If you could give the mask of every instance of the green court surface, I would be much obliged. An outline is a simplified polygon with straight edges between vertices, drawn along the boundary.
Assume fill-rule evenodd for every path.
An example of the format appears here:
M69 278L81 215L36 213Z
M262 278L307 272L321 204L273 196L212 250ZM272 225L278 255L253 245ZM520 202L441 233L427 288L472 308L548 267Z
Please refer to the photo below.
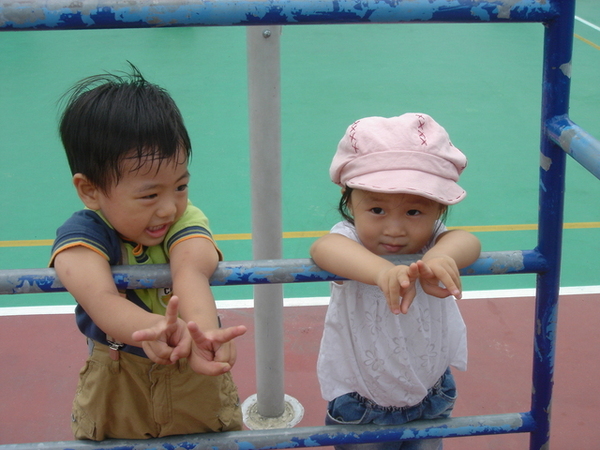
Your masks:
M370 115L392 116L408 112L428 112L447 129L455 145L470 158L460 183L468 192L467 200L451 209L449 226L474 227L485 251L532 249L536 246L543 25L535 24L401 24L397 25L300 25L283 27L281 39L283 221L285 258L306 258L314 237L295 237L329 229L339 218L336 211L339 189L328 179L328 168L339 139L352 121ZM71 185L71 177L57 134L60 96L78 79L106 71L126 70L131 60L149 80L167 88L182 110L195 149L191 167L190 199L204 210L227 260L252 260L251 242L246 53L246 31L244 27L169 28L165 29L0 32L0 269L45 268L55 230L80 204ZM568 159L562 286L600 286L600 181ZM572 74L571 118L596 137L600 137L600 8L595 0L579 0L576 20ZM464 290L484 290L534 288L535 275L464 277ZM2 297L0 307L66 304L73 303L68 294L32 294ZM327 283L285 285L285 297L327 296ZM252 287L221 287L213 289L218 300L252 298Z

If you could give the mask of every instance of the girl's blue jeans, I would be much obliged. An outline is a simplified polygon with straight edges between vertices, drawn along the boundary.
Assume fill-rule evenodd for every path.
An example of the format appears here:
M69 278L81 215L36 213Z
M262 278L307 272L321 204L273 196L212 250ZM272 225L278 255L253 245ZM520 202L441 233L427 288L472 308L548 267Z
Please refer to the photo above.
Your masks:
M326 420L326 425L354 424L401 425L418 419L436 419L449 417L454 406L456 398L456 385L449 367L446 372L428 392L427 396L419 404L409 407L383 407L364 397L355 392L343 395L329 402ZM442 450L442 439L422 439L417 440L359 444L347 444L335 446L335 450Z

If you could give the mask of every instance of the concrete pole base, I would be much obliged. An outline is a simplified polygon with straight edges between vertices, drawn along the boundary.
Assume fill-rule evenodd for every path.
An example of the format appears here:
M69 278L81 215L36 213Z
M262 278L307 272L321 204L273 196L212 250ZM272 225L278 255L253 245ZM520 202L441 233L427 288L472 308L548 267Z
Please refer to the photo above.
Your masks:
M241 406L244 424L251 430L277 429L280 428L291 428L298 424L303 417L304 413L304 409L298 400L288 395L284 395L284 410L281 416L275 417L265 417L260 415L258 411L257 395L253 394L244 401Z

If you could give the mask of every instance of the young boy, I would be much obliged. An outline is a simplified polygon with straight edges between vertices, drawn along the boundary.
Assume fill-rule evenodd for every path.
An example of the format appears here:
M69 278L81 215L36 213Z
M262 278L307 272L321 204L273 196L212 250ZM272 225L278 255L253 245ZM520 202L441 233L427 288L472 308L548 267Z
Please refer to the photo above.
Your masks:
M146 81L134 66L130 75L105 74L84 79L70 90L60 124L60 133L73 176L73 183L86 209L77 212L58 229L50 261L62 283L77 301L76 322L87 338L91 356L82 370L73 406L72 426L75 438L98 440L110 438L136 439L241 429L241 414L236 386L229 371L237 358L233 339L247 331L243 326L221 329L208 280L222 256L213 240L206 216L188 201L189 166L191 143L178 108L165 90ZM117 290L109 266L169 263L173 282L172 289Z

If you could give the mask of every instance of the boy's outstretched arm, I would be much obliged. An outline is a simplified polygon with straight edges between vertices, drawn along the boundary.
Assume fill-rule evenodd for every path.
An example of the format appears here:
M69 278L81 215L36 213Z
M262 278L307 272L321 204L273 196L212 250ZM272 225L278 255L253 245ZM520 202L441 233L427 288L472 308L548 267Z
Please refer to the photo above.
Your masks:
M94 323L114 340L130 345L140 346L139 342L133 339L132 334L138 330L152 329L165 321L164 316L148 312L121 296L116 288L109 264L102 256L95 252L82 246L65 249L55 257L54 264L58 277L66 288L92 319ZM173 348L178 346L178 342L171 345L166 342L160 341L156 343L160 359L168 361ZM180 332L185 329L185 324L180 320L174 325Z
M171 248L170 257L170 265L173 283L173 293L179 297L179 309L181 318L187 323L193 340L191 353L189 359L190 367L197 372L209 375L217 375L230 370L236 358L234 338L244 334L247 329L243 326L237 326L223 329L219 328L216 306L210 287L209 280L217 266L219 258L217 251L212 241L202 238L193 238L182 241Z

